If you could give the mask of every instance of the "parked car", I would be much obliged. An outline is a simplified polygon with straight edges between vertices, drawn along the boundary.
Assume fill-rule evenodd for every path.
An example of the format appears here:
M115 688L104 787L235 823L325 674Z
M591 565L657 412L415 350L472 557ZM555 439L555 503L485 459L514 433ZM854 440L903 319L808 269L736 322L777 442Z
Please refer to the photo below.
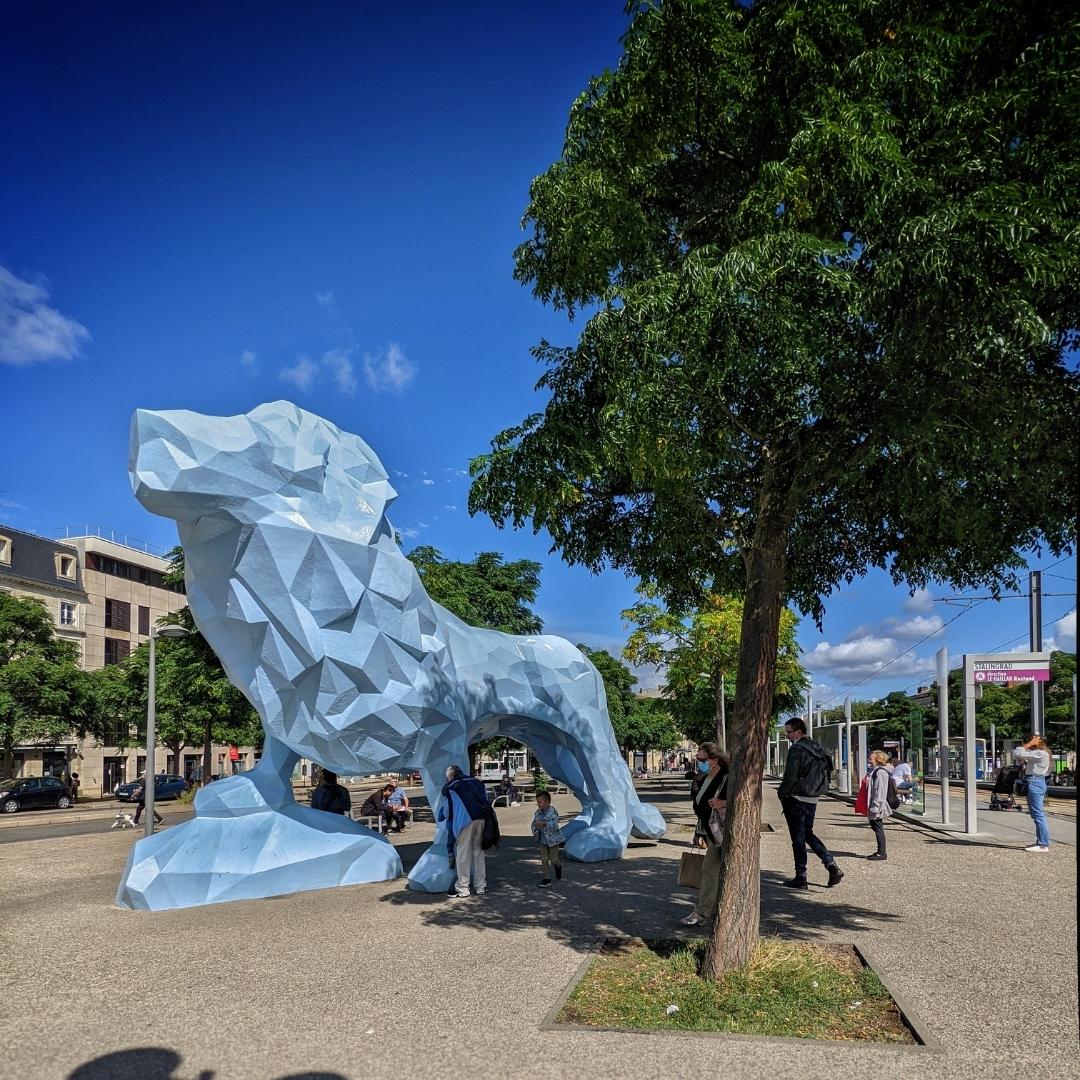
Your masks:
M179 776L170 774L155 774L154 789L155 800L175 798L188 789L189 785L185 779ZM119 785L115 790L114 796L118 801L132 801L133 791L143 784L143 778Z
M0 812L13 813L19 810L50 807L67 808L72 805L69 789L59 778L50 776L11 779L0 782Z

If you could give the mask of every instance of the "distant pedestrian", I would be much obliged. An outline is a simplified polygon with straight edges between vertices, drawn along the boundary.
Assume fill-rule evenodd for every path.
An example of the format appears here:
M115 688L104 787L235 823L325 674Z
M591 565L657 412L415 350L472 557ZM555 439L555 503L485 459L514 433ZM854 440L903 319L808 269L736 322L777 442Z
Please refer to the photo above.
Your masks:
M888 755L881 751L875 751L870 754L870 770L867 776L867 817L876 840L876 851L867 857L869 861L886 861L887 855L884 820L894 812L888 802L890 772L890 764Z
M706 847L697 902L693 911L680 920L683 925L692 926L711 921L716 917L720 875L722 828L726 807L727 782L729 769L728 760L715 742L704 742L698 747L696 767L697 776L691 787L693 803L698 822L694 837Z
M140 781L136 787L132 790L132 799L136 804L136 812L134 818L134 824L138 825L141 817L145 809L145 781ZM164 819L158 812L155 805L154 812L154 820L155 826L162 823Z
M69 790L73 805L78 801L78 793L80 785L80 778L78 772L72 772L69 783Z
M1024 765L1029 812L1035 824L1036 842L1024 849L1029 852L1047 852L1050 848L1050 837L1044 806L1048 778L1052 760L1049 746L1041 736L1032 733L1021 747L1014 748L1012 752L1014 760Z
M489 810L487 791L482 782L468 775L456 764L446 769L447 782L443 788L437 821L446 821L448 846L451 857L451 865L456 871L456 881L449 894L458 897L469 897L471 886L479 896L487 892L485 856L482 845L484 820Z
M532 819L531 828L532 835L539 842L542 873L541 887L551 886L551 870L554 869L555 878L561 881L563 874L562 851L565 841L560 828L558 811L552 806L550 794L546 792L540 792L535 795L537 809Z
M351 796L348 790L338 782L336 773L323 769L321 775L320 782L313 792L311 798L311 805L313 809L333 814L348 816L351 810Z
M828 887L839 885L843 876L832 855L813 830L818 798L827 792L832 763L827 751L807 736L805 723L800 717L785 722L785 733L791 744L786 758L784 774L778 792L791 839L795 868L794 877L782 883L789 888L807 889L807 846L820 858L828 872Z

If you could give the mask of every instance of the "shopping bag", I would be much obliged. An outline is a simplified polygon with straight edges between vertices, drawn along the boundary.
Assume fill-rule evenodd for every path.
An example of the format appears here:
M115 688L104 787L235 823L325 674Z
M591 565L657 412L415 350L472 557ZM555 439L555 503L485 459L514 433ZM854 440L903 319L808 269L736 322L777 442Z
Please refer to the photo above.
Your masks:
M682 853L678 875L678 885L695 888L700 888L704 858L704 852L694 851L687 851Z
M866 816L868 812L869 794L869 776L864 776L861 781L854 806L854 811L858 814Z

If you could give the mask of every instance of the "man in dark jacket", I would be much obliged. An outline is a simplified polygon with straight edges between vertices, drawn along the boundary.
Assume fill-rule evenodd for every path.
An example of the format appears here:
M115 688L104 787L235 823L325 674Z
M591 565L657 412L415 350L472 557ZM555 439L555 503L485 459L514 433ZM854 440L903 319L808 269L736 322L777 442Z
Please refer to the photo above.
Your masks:
M785 722L785 733L791 744L786 758L784 775L778 791L790 836L794 855L795 875L782 883L789 888L807 889L807 845L820 858L828 872L828 887L838 885L843 876L832 855L813 830L818 798L827 791L832 762L828 752L807 736L805 722L798 717Z

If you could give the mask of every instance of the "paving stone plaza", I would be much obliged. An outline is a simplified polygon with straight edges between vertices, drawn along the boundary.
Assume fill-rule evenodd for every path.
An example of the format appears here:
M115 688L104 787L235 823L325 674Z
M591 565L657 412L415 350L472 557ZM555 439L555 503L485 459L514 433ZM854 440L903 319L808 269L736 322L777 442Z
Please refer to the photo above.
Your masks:
M570 866L558 888L538 889L538 858L528 835L531 805L499 810L505 841L489 863L490 894L461 901L407 891L403 880L160 913L124 911L114 905L116 887L133 834L108 829L63 838L30 826L5 832L0 854L3 949L21 960L7 975L0 1026L6 1051L1 1075L39 1080L284 1080L358 1080L381 1075L504 1077L540 1073L549 1077L819 1077L900 1075L923 1078L1078 1076L1074 828L1043 857L987 833L971 840L890 822L888 864L866 863L871 832L842 800L822 801L819 832L846 873L841 887L792 895L779 884L790 872L791 853L772 782L766 782L762 805L773 832L762 835L763 932L822 942L854 943L864 950L935 1041L930 1047L899 1048L719 1035L615 1033L546 1029L546 1017L599 939L614 934L669 938L695 895L675 884L678 859L688 846L686 793L646 782L638 790L669 819L669 833L658 843L634 841L623 861ZM430 841L433 828L423 812L414 828L395 841L406 870ZM555 800L563 816L576 808L568 795Z

